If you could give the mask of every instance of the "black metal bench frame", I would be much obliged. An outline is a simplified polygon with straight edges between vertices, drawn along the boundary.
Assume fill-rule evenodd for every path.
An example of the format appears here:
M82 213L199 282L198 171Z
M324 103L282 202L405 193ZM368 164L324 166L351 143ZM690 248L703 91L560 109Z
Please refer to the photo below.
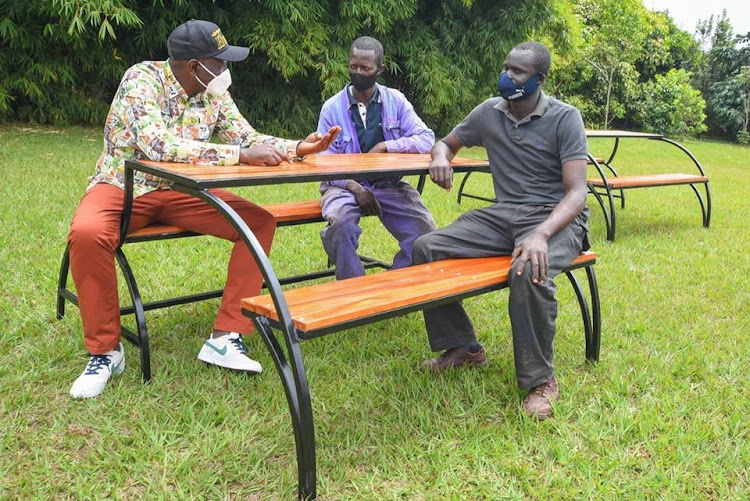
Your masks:
M132 205L132 187L129 191L126 185L126 196L122 214L127 214L121 222L120 243L115 250L115 257L127 286L131 302L130 306L120 307L120 316L135 315L135 331L121 324L121 335L139 349L142 377L144 384L151 380L150 350L148 329L144 312L178 305L192 303L222 297L223 288L199 293L146 302L143 301L132 269L123 250L123 244L206 236L202 234L188 231L150 234L146 236L128 236L126 230ZM68 278L70 263L68 246L66 245L63 255L58 276L56 319L64 318L66 301L78 306L78 297L68 286ZM329 260L324 270L296 275L279 279L281 286L335 276L335 269ZM278 227L293 226L326 221L322 217L307 217L279 222ZM365 269L377 268L388 269L391 265L370 257L359 255ZM417 190L422 193L427 177L421 174L418 181ZM267 288L265 280L262 287Z
M279 322L243 309L243 314L252 318L272 357L282 382L290 411L296 447L298 474L298 499L313 499L317 496L316 485L316 462L314 425L309 386L299 341L316 338L336 332L467 298L507 287L507 281L468 292L444 297L421 303L393 309L385 312L340 323L327 328L304 332L295 327L280 287L269 287L269 292L273 300L279 320ZM574 289L581 311L584 328L586 361L595 362L599 359L601 332L601 314L598 287L593 265L595 260L587 263L570 266L563 270ZM585 267L591 299L591 309L582 288L573 271ZM282 333L284 349L272 330L277 329ZM269 266L267 273L273 273Z
M121 324L121 335L139 349L142 375L144 383L151 379L150 348L145 312L177 305L187 304L221 297L224 288L159 300L144 302L141 296L135 276L123 249L123 245L143 242L207 236L196 232L183 231L179 232L144 236L126 237L123 243L115 249L115 257L127 286L131 302L129 306L121 306L120 311L121 317L133 314L135 318L135 331ZM78 306L78 297L68 286L68 278L70 263L68 246L65 247L58 277L56 319L64 318L66 301ZM327 268L320 271L296 275L280 279L280 283L284 285L333 276L336 270L328 263ZM305 224L325 221L321 218L303 219L279 223L279 227ZM378 267L387 268L387 264L361 255L365 268Z

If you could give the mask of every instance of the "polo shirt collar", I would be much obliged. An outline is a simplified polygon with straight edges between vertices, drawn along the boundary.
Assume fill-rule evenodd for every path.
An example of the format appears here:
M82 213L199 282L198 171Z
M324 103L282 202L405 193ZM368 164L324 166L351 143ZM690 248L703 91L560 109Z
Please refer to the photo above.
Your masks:
M359 103L359 102L353 95L353 90L352 92L353 86L348 83L346 89L350 107ZM370 102L374 102L378 103L382 102L381 101L380 93L377 82L376 85L376 89L370 101Z
M549 106L550 98L542 91L540 91L540 97L535 107L530 114L523 119L519 120L512 112L510 109L509 103L506 99L502 99L493 107L503 113L504 113L507 118L513 122L519 124L528 122L534 117L539 117L543 116Z

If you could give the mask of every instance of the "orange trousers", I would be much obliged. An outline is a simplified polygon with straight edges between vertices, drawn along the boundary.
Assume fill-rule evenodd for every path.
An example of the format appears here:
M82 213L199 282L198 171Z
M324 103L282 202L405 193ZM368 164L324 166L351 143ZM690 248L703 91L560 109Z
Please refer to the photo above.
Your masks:
M71 272L76 288L87 350L92 354L103 354L115 348L120 339L121 328L114 252L118 244L124 191L116 186L100 183L91 188L81 200L72 221L68 238ZM213 208L197 198L171 190L157 190L134 199L129 231L137 230L151 223L159 223L177 226L191 231L214 236L234 242L229 262L226 282L221 304L213 328L217 330L233 331L247 334L253 330L252 322L241 314L240 302L243 297L257 295L261 290L262 276L249 250L231 224ZM266 253L269 254L276 226L275 218L263 208L225 190L210 190L230 205L248 225Z

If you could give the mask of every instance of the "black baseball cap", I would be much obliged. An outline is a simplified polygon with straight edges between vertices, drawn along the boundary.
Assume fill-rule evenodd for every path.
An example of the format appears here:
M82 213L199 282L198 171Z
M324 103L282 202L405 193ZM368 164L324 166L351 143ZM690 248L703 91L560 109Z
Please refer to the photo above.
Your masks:
M177 60L215 58L233 62L245 60L249 53L249 48L229 45L226 39L217 25L208 21L192 19L180 25L172 31L168 39L168 50L170 58Z

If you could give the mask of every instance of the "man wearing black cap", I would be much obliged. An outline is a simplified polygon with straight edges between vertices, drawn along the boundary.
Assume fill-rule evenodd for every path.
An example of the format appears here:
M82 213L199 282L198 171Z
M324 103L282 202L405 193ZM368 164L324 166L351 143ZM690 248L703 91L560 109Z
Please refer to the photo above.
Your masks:
M323 134L313 133L302 141L293 141L260 134L241 115L227 90L232 81L226 62L245 60L250 49L229 45L218 26L208 21L191 20L177 27L168 38L169 59L165 61L146 61L135 65L126 72L115 95L105 125L104 148L89 186L75 213L68 238L72 276L77 290L86 346L90 356L86 369L73 384L70 392L73 399L99 396L110 377L124 370L124 353L120 338L120 319L114 252L118 244L120 220L124 194L124 163L127 158L215 165L276 165L291 158L326 150L340 130L335 127ZM262 277L248 249L228 222L207 204L193 197L171 190L169 182L136 171L130 232L155 222L181 227L187 230L219 237L234 242L222 302L210 337L205 342L198 356L201 361L232 369L259 373L261 365L247 356L240 334L250 332L253 326L240 312L240 298L259 294ZM275 230L275 218L264 209L224 190L215 190L246 222L268 254ZM214 132L227 144L208 143Z

